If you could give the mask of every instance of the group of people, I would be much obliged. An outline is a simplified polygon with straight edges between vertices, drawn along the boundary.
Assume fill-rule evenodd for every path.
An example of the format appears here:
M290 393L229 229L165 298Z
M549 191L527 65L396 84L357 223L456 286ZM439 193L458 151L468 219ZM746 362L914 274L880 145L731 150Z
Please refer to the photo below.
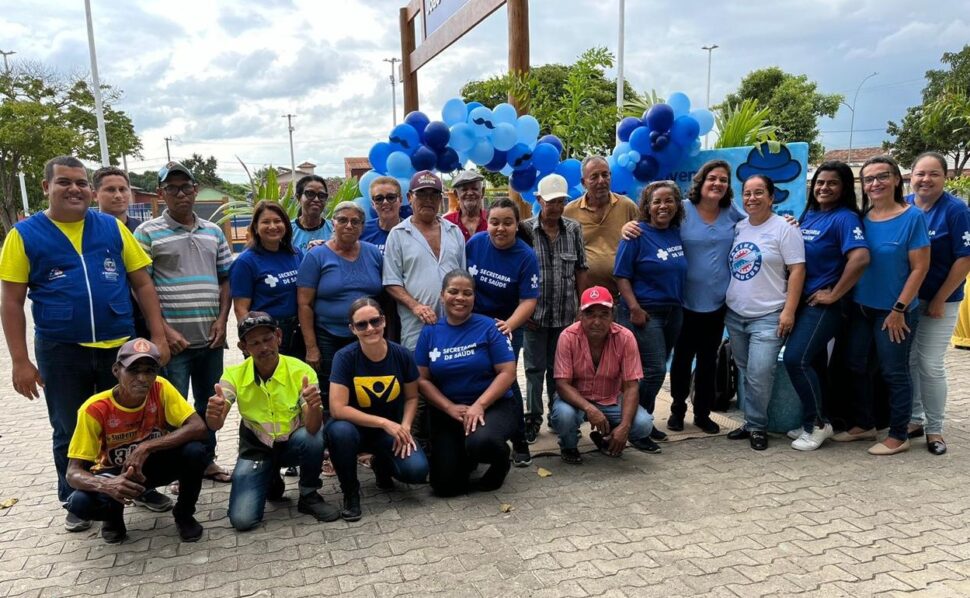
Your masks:
M742 212L733 202L731 166L718 160L700 167L685 201L673 181L650 183L637 202L610 191L610 168L604 157L587 157L581 166L585 195L570 202L565 179L551 173L538 183L539 214L522 222L517 202L502 198L484 206L484 178L465 170L452 181L458 208L442 216L443 181L429 170L412 176L406 201L397 179L379 176L368 188L375 219L354 202L338 203L327 218L327 181L311 174L295 185L301 213L293 220L273 201L255 205L246 248L234 260L222 229L195 214L196 178L187 167L172 161L159 171L158 196L167 206L159 217L140 223L127 215L129 188L125 171L108 167L95 172L92 189L82 163L66 155L47 162L43 185L50 208L17 224L4 243L0 264L3 324L17 392L33 399L42 386L52 425L59 498L68 511L65 527L78 532L99 519L106 542L125 539L124 506L132 503L158 511L171 509L182 540L196 541L203 533L193 514L203 478L231 483L228 514L234 529L249 530L262 521L266 501L282 500L286 488L280 468L299 468L298 510L322 521L361 519L358 455L368 452L378 488L427 482L439 497L500 488L512 466L527 466L545 414L567 464L580 464L580 425L590 422L590 438L603 453L617 457L629 446L656 454L667 434L654 427L653 410L671 356L671 413L665 428L682 432L691 398L694 424L709 435L721 431L711 417L716 359L726 326L743 384L744 425L727 435L766 449L767 410L780 351L803 407L803 427L790 432L793 449L814 450L826 440L876 440L869 352L876 354L892 406L889 437L869 448L871 454L893 454L909 448L909 438L925 433L930 453L945 453L942 431L946 386L943 358L970 266L970 215L966 203L943 191L946 160L930 152L913 164L913 196L903 198L900 168L888 156L871 159L861 168L862 202L857 205L853 172L845 163L824 162L813 175L807 209L798 220L774 214L774 183L758 173L743 181ZM822 400L828 343L846 326L854 403L852 426L835 434ZM231 476L216 464L217 435L234 404L239 409L239 453ZM237 321L242 364L223 367L229 310ZM344 498L337 507L320 495L322 468L332 466ZM24 306L29 291L33 311L36 367L27 352ZM516 366L524 348L525 393L516 381ZM155 489L171 483L177 504Z

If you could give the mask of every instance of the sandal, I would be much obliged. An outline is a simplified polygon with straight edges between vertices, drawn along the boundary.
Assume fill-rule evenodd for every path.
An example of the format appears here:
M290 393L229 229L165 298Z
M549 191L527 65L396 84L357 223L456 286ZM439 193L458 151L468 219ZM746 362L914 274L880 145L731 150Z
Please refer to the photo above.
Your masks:
M203 478L219 483L231 483L231 475L215 463L213 461L206 469L203 475Z
M328 477L336 477L336 472L329 458L325 458L323 462L321 472L323 476Z

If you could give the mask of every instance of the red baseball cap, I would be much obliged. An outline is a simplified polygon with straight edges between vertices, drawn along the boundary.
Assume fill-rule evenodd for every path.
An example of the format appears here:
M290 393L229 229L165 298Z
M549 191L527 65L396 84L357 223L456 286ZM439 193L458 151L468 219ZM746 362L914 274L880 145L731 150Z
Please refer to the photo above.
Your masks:
M587 289L583 292L580 302L580 309L583 311L592 306L599 305L612 309L614 305L612 296L607 288L600 286L595 286Z
M436 190L440 192L443 190L441 179L432 172L427 170L417 172L411 179L409 187L410 191L415 191L428 188Z

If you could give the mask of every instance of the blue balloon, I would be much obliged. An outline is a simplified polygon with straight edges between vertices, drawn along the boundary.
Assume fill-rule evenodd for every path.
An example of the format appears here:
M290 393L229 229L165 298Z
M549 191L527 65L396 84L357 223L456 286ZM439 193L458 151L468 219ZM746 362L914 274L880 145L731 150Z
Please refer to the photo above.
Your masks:
M493 109L493 121L495 124L502 123L507 123L514 126L518 117L515 107L508 103L500 103Z
M715 122L714 115L709 110L703 109L699 109L691 112L689 115L697 121L699 128L698 135L705 135L712 130Z
M547 134L538 139L538 143L547 143L551 144L556 147L559 153L559 156L561 156L564 148L562 141L555 135L551 134Z
M616 193L623 194L627 194L633 182L633 175L626 167L622 166L618 163L611 168L611 190Z
M682 92L673 92L667 100L667 103L673 111L675 118L680 117L689 113L691 104L688 96Z
M372 146L368 156L372 169L381 173L386 172L387 164L387 158L393 150L390 144L385 142L378 142Z
M532 163L532 150L525 143L518 143L507 152L507 161L509 166L514 170L518 170L531 167Z
M558 166L560 153L556 147L548 143L537 143L532 156L532 162L535 167L540 173L545 174L551 173Z
M670 127L674 120L674 113L670 106L663 103L652 105L648 111L645 119L650 128L657 131L666 132Z
M449 142L450 138L450 129L444 122L438 121L433 121L426 126L424 133L424 140L426 145L437 152L445 148Z
M363 197L364 197L370 200L370 186L373 180L383 175L376 170L369 170L361 176L358 182L359 189Z
M639 162L641 158L642 157L640 153L635 150L631 150L628 154L629 157L631 161L635 162Z
M405 116L404 122L415 128L419 135L423 139L423 134L425 129L430 122L430 118L422 112L418 111L412 111Z
M408 124L400 124L393 128L389 136L389 141L394 151L402 151L409 155L413 154L417 149L420 144L420 137L415 128Z
M473 129L475 136L480 138L487 137L494 131L495 127L492 111L486 107L482 106L475 109L469 113L468 120L468 125Z
M671 139L666 135L659 135L653 142L651 146L654 152L659 152L663 150L667 146Z
M505 166L501 168L500 173L505 176L511 176L511 175L514 171L512 167L510 165L506 164Z
M387 172L392 176L399 178L410 176L412 169L411 159L407 154L401 151L394 151L389 156L387 160Z
M701 143L700 139L694 139L688 151L688 155L692 157L696 156L700 153L701 149Z
M633 117L624 117L617 126L617 135L620 141L623 142L629 141L630 137L634 130L641 126L641 122L640 119Z
M526 191L531 190L536 181L537 175L535 168L522 168L524 169L514 170L510 178L510 184L513 189L521 193Z
M483 104L479 102L475 101L471 102L468 102L466 106L467 115L468 114L469 114L475 109L483 106ZM467 121L467 117L466 115L466 119Z
M578 184L570 187L568 192L571 199L576 199L582 196L585 192L585 188L580 184Z
M565 178L569 186L573 187L581 184L582 175L581 162L574 158L570 158L561 162L559 166L556 168L555 173L559 174Z
M405 177L403 178L397 178L398 182L401 188L402 198L402 206L408 205L407 195L409 191L410 185L410 177Z
M452 98L445 103L442 109L442 119L446 125L450 126L466 120L468 114L465 102L460 98Z
M642 126L634 130L629 139L629 144L631 148L643 154L648 153L651 149L651 143L650 128Z
M621 155L629 152L632 148L628 142L619 142L615 147L612 152L612 156L617 157Z
M536 144L540 130L540 126L538 121L531 115L523 115L517 119L516 125L518 142L526 145L531 148Z
M365 214L365 221L370 219L374 217L372 214L372 205L370 200L362 196L358 196L352 200Z
M629 152L616 156L615 163L621 167L625 168L629 165L630 159Z
M476 142L476 134L473 126L466 123L457 123L450 128L450 139L448 145L458 151L468 151Z
M494 172L498 172L507 165L507 155L506 151L495 149L492 159L483 166L488 170Z
M659 170L659 163L657 159L652 156L644 156L637 165L633 173L633 177L642 182L647 182L653 180L656 176Z
M669 169L674 167L682 160L685 155L684 147L673 141L669 141L663 149L654 153L654 155L663 168Z
M679 144L686 147L690 146L697 137L699 132L699 125L693 117L688 115L677 117L670 130L670 137Z
M457 152L452 148L446 148L438 153L436 167L441 172L451 172L458 169L460 165L460 160Z
M495 149L506 151L512 148L517 143L517 131L513 124L503 122L496 125L491 137Z
M495 149L491 142L487 139L479 139L469 151L468 154L469 158L476 164L480 166L485 166L491 161L495 153Z
M411 157L411 163L415 171L428 170L434 169L437 161L437 156L436 152L425 145L421 145Z

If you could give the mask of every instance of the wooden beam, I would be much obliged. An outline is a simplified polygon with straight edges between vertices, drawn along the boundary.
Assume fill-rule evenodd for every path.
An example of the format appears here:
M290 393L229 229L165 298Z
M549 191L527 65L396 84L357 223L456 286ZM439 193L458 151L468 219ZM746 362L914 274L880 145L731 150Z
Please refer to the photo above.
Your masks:
M402 7L399 11L402 67L404 111L404 115L419 109L418 96L418 82L416 69L411 66L412 55L415 49L415 31L413 16L409 16L412 6L416 3L420 5L421 0L414 0L406 7Z
M413 20L417 15L421 13L423 4L422 0L410 0L406 7L407 13L407 17L409 21Z
M530 68L530 44L529 31L528 0L507 0L508 20L508 66L510 74L523 74L528 72ZM523 219L532 217L532 206L523 200L517 192L510 187L510 198L518 204L520 214ZM520 115L527 113L525 98L518 98L508 94L508 100L517 110Z
M428 37L410 54L410 61L408 65L402 64L405 73L413 73L449 46L504 4L507 0L473 0L464 6L447 20L442 26Z

